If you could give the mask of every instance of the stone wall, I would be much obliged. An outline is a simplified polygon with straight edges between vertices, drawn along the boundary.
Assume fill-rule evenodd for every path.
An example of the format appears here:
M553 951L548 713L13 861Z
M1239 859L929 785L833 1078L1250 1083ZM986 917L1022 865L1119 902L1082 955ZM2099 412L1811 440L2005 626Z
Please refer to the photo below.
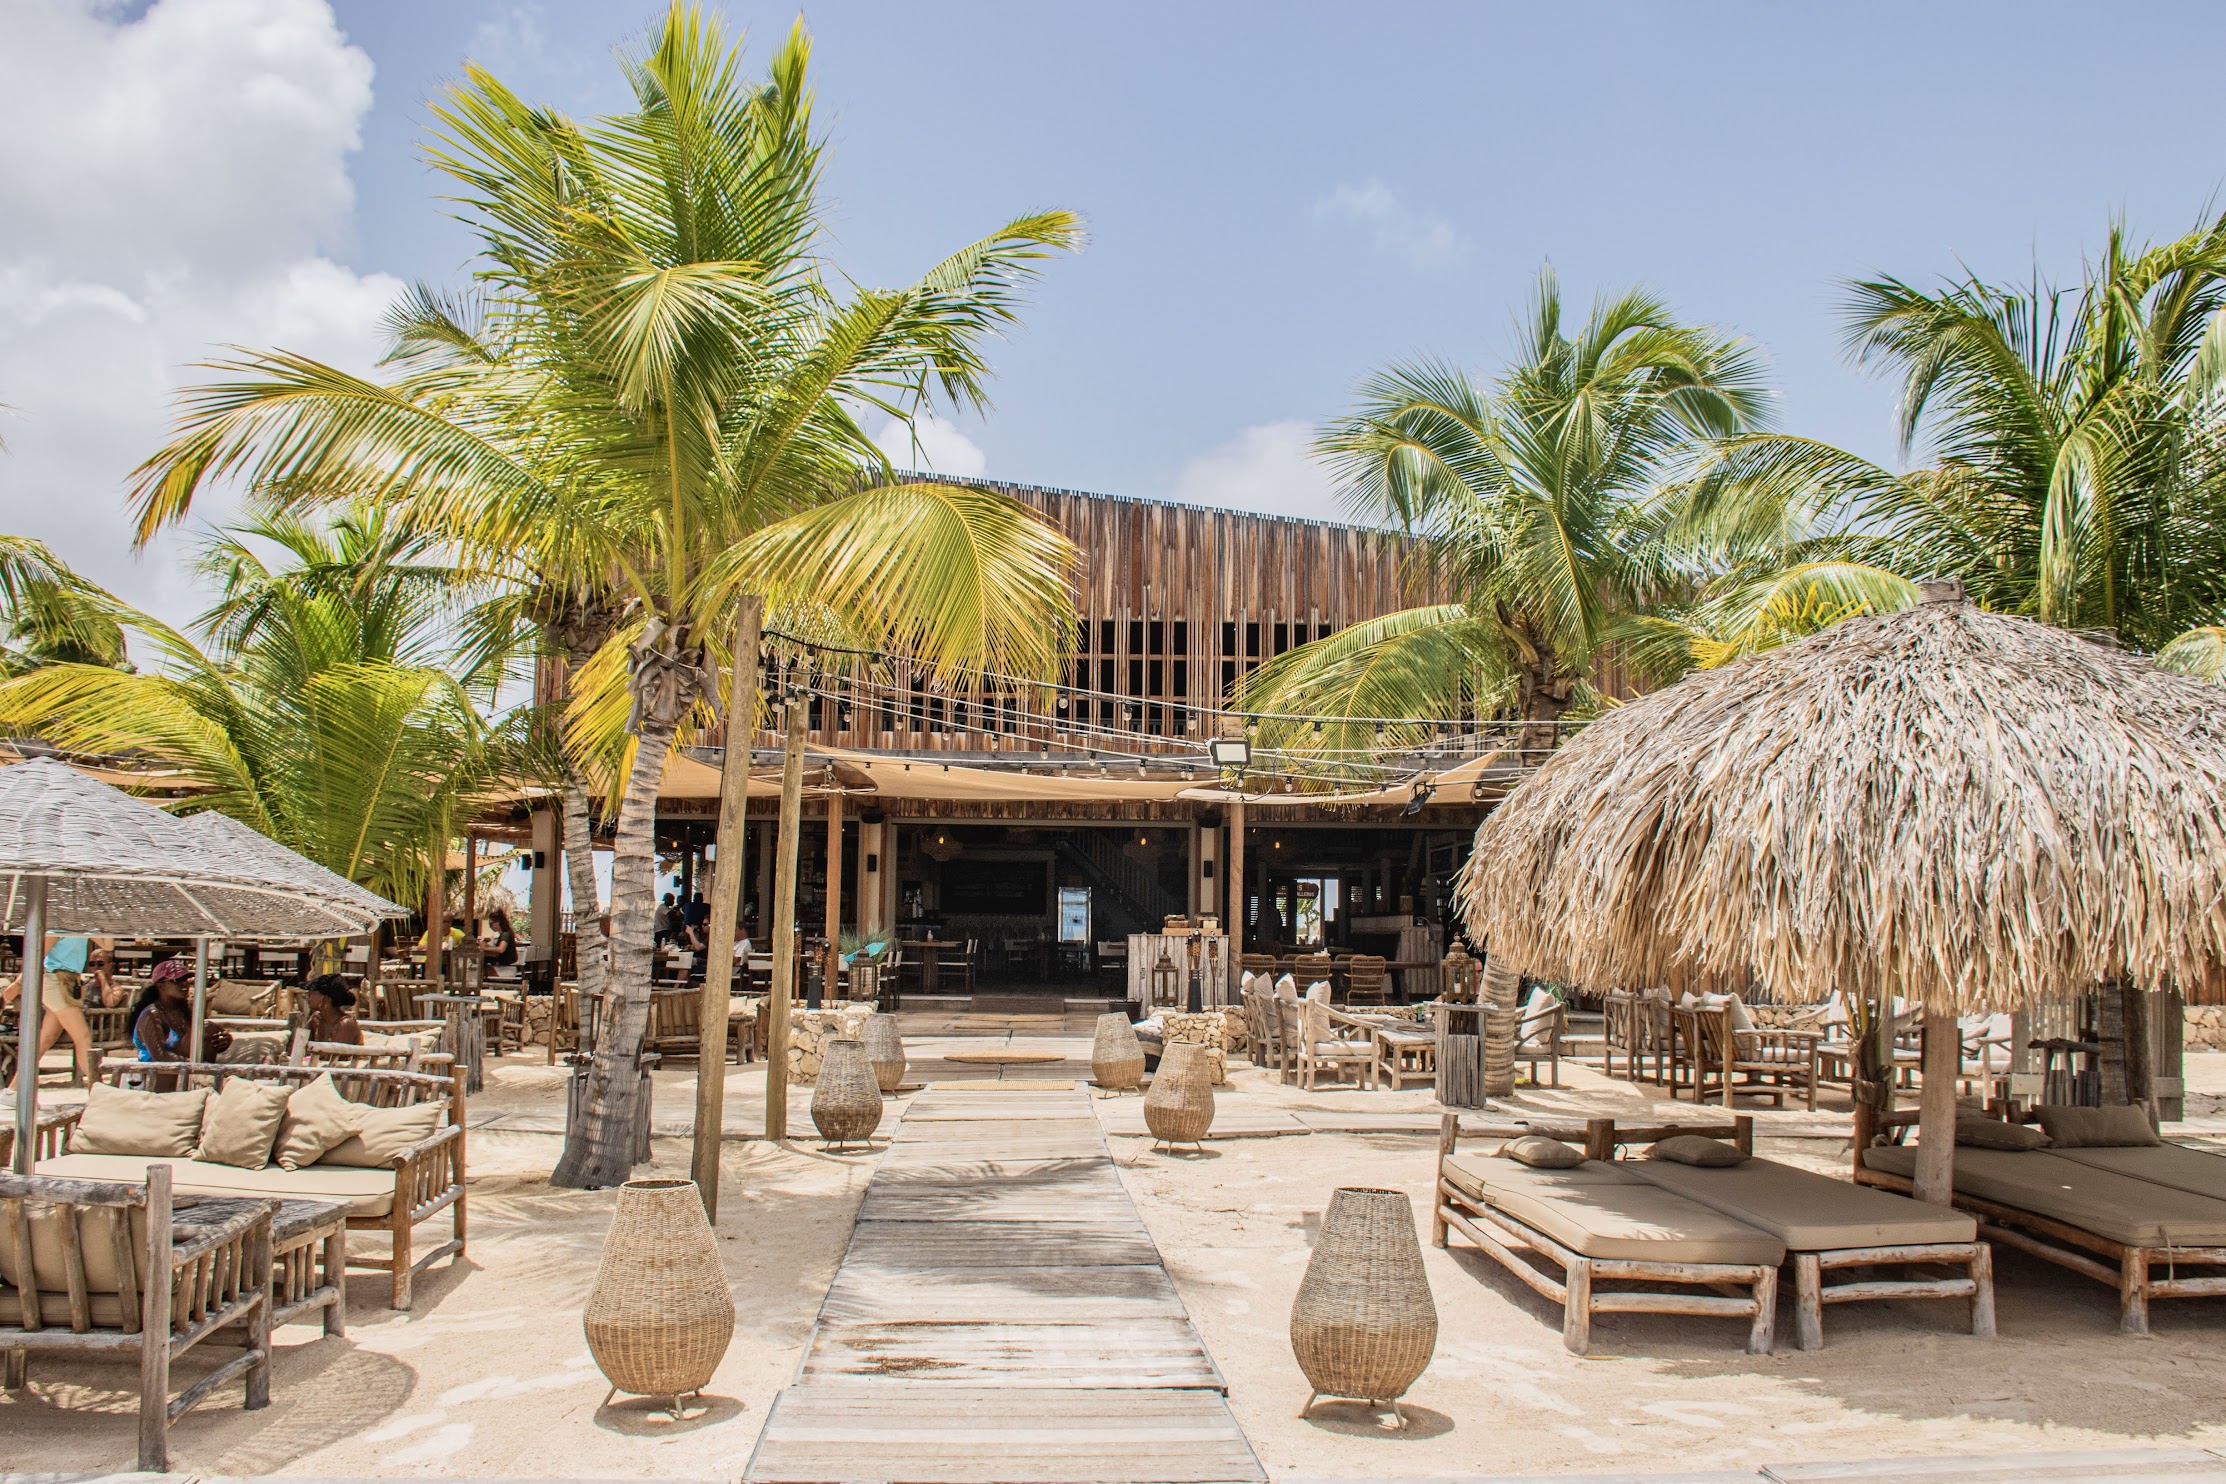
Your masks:
M859 1004L821 1010L793 1009L789 1020L788 1081L793 1085L813 1083L822 1064L826 1043L840 1039L860 1039L866 1020L876 1012L871 1004Z
M2226 1007L2190 1007L2184 1011L2184 1051L2211 1051L2226 1050Z

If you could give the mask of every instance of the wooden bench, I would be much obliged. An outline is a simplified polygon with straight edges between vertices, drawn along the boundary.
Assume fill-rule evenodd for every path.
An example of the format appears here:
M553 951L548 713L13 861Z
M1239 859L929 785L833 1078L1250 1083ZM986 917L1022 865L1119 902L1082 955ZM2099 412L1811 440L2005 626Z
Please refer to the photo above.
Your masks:
M169 1470L168 1427L227 1382L243 1379L247 1410L268 1406L270 1383L271 1201L246 1199L174 1202L170 1165L155 1164L142 1184L0 1174L0 1362L9 1391L25 1386L32 1356L113 1356L138 1360L140 1400L138 1468L145 1473ZM171 1367L186 1351L225 1331L237 1331L241 1352L193 1381L173 1399L170 1394ZM197 1205L195 1222L180 1221L173 1204Z

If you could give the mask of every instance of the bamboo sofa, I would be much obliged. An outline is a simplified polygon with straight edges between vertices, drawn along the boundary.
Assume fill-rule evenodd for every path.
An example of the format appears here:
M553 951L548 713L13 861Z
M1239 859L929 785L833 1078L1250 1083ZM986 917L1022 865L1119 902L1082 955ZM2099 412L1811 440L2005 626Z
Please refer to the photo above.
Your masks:
M2120 1293L2120 1330L2134 1334L2150 1333L2149 1305L2153 1298L2226 1296L2226 1157L2162 1142L2150 1145L2009 1150L1960 1145L1954 1150L1952 1202L1977 1218L1983 1236L2112 1286ZM1917 1148L1901 1142L1919 1118L1915 1111L1881 1114L1861 1105L1857 1110L1854 1178L1865 1185L1903 1193L1913 1188Z
M168 1427L226 1383L243 1378L247 1410L270 1404L272 1208L268 1202L245 1203L204 1224L174 1225L170 1166L155 1165L139 1185L0 1173L0 1364L8 1391L25 1386L32 1356L115 1357L138 1361L140 1398L137 1468L143 1473L169 1470ZM187 1351L231 1331L240 1350L171 1397L171 1367Z
M1832 1304L1907 1298L1961 1299L1968 1304L1973 1335L1996 1333L1991 1253L1971 1218L1752 1155L1752 1119L1742 1115L1729 1124L1618 1127L1612 1119L1591 1119L1580 1132L1588 1163L1570 1171L1530 1171L1512 1161L1456 1154L1457 1121L1449 1114L1441 1126L1439 1209L1432 1236L1443 1247L1449 1225L1477 1239L1479 1218L1561 1266L1568 1277L1558 1286L1503 1242L1480 1242L1522 1279L1565 1306L1564 1341L1581 1354L1590 1318L1575 1311L1580 1294L1594 1311L1724 1314L1754 1320L1749 1350L1765 1354L1771 1346L1775 1293L1779 1267L1791 1258L1797 1344L1806 1351L1823 1345L1823 1309ZM1737 1165L1713 1169L1656 1159L1620 1159L1621 1149L1676 1135L1727 1140L1749 1157ZM1716 1289L1753 1287L1754 1298L1621 1291L1605 1304L1594 1280L1603 1277ZM1767 1283L1744 1276L1774 1246ZM1722 1264L1738 1271L1719 1274L1700 1271ZM1745 1239L1767 1238L1761 1249Z
M35 1174L73 1180L144 1183L153 1168L167 1166L178 1194L334 1201L348 1205L347 1231L384 1233L388 1239L386 1252L348 1252L346 1267L389 1274L391 1309L409 1310L414 1276L441 1259L465 1255L467 1232L465 1106L460 1079L417 1072L310 1065L162 1063L171 1085L220 1087L229 1076L300 1086L330 1073L344 1097L373 1106L391 1108L438 1102L447 1104L446 1123L381 1168L312 1164L291 1172L275 1165L255 1170L200 1161L70 1152L69 1140L82 1107L60 1111L51 1128L43 1128ZM101 1066L100 1079L121 1088L147 1076L150 1063L112 1059ZM416 1248L415 1227L448 1212L452 1235L421 1252Z

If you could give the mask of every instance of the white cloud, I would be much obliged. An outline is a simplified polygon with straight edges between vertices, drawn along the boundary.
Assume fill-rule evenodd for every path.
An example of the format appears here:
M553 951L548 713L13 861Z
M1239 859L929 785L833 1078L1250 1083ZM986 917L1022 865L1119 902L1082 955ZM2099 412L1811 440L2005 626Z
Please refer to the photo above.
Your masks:
M1314 431L1302 421L1286 420L1246 428L1229 441L1190 460L1177 475L1171 497L1179 502L1310 519L1343 519L1329 474L1310 452Z
M1433 214L1406 207L1389 188L1373 180L1364 186L1341 185L1315 203L1314 214L1317 220L1340 220L1368 226L1375 249L1415 270L1425 271L1459 262L1468 255L1468 242L1450 222Z
M910 425L891 417L876 436L875 443L899 468L969 478L981 477L987 470L987 454L956 425L931 413L921 413Z
M402 285L385 275L360 275L325 256L346 233L355 199L346 166L372 98L372 63L345 40L324 0L160 0L126 24L101 0L11 0L0 7L0 283L0 400L15 409L0 432L0 528L46 538L78 568L170 618L186 616L204 601L181 572L182 536L165 538L143 563L132 558L123 495L127 473L165 438L175 390L208 374L192 366L233 344L282 347L363 370L377 354L377 316ZM237 507L220 495L196 514L219 519Z

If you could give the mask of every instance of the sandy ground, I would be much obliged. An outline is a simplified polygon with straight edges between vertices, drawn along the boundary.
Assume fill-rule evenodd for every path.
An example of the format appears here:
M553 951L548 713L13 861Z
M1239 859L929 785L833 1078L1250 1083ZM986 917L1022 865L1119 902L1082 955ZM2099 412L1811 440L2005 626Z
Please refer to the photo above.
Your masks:
M2226 1304L2159 1302L2152 1339L2121 1338L2109 1289L2009 1252L1998 1254L2001 1338L1987 1343L1956 1332L1961 1306L1941 1302L1832 1309L1823 1352L1746 1357L1733 1324L1621 1315L1600 1322L1589 1359L1564 1352L1556 1312L1473 1251L1425 1252L1442 1324L1435 1362L1410 1395L1412 1426L1392 1433L1357 1405L1326 1405L1299 1421L1306 1388L1290 1356L1286 1318L1329 1192L1342 1183L1406 1189L1423 1226L1437 1108L1428 1095L1291 1090L1238 1063L1220 1102L1225 1137L1197 1156L1151 1152L1134 1096L1098 1104L1130 1188L1230 1388L1230 1401L1270 1473L1373 1477L1743 1466L1791 1460L2226 1441L2226 1403L2218 1384ZM675 1423L638 1398L608 1407L578 1324L613 1206L611 1194L551 1191L544 1177L558 1150L561 1075L532 1056L506 1058L471 1112L472 1256L422 1277L413 1313L388 1312L376 1274L353 1280L349 1336L334 1341L305 1326L279 1331L271 1408L243 1413L236 1388L211 1400L173 1430L175 1468L221 1475L733 1478L741 1472L771 1399L792 1376L821 1297L838 1262L874 1158L762 1142L763 1069L729 1069L720 1238L740 1317L703 1415ZM136 1401L110 1364L42 1362L27 1393L0 1402L0 1470L85 1472L130 1466ZM1089 1053L1083 1025L1021 1020L1008 1025L944 1018L907 1027L919 1079L998 1074L937 1061L938 1051L1013 1043L1066 1052L1068 1062L1012 1067L1015 1077L1073 1076ZM1825 1169L1841 1168L1843 1112L1760 1113L1765 1151ZM1521 1104L1546 1113L1661 1111L1625 1085L1573 1068L1564 1089L1524 1093ZM2226 1056L2190 1056L2190 1135L2226 1135ZM656 1127L682 1133L690 1110L692 1068L659 1075ZM687 1140L658 1137L650 1174L686 1174ZM807 1131L809 1089L792 1090L791 1128Z

